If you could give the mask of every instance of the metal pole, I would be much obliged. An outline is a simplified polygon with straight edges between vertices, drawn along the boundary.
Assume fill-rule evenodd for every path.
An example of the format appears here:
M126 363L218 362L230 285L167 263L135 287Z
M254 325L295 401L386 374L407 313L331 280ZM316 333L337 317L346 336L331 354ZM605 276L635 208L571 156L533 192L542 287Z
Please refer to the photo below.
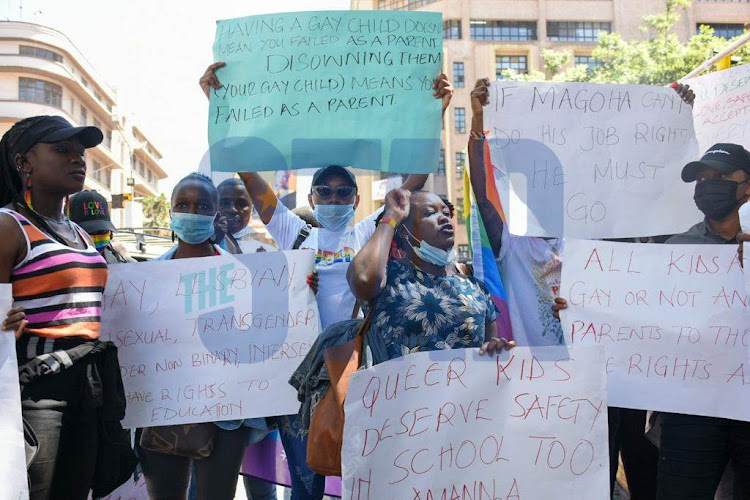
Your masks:
M683 79L691 78L699 75L705 71L718 61L726 56L731 54L750 41L750 32L748 32L716 55L704 62L685 76Z

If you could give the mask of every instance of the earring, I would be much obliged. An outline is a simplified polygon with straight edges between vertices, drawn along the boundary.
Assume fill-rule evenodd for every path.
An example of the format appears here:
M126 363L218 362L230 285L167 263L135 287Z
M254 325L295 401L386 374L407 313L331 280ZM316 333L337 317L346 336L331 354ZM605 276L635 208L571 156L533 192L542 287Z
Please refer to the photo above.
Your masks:
M24 193L24 200L26 204L29 208L33 210L32 203L32 182L31 175L30 172L27 176L26 185Z

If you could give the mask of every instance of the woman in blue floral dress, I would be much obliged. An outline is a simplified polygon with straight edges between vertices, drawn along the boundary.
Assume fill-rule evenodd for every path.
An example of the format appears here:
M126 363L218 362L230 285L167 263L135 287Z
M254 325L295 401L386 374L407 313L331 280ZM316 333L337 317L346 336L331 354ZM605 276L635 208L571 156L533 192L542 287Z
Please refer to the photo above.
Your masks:
M374 314L368 335L378 335L385 342L390 360L415 352L457 348L480 347L480 353L492 355L503 349L510 349L514 344L497 336L496 309L484 285L473 277L463 275L454 262L454 230L452 222L453 206L434 193L423 191L411 192L401 189L388 192L384 213L373 236L354 258L348 270L349 284L356 297L369 307L374 307Z

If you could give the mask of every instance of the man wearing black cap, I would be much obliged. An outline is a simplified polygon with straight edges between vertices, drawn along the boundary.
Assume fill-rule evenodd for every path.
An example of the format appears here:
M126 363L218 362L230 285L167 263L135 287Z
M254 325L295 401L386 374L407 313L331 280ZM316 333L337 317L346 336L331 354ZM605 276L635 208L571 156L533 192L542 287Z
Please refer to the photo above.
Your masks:
M665 413L659 416L661 423L661 438L658 479L658 499L713 498L727 464L731 460L735 468L736 486L735 498L750 498L750 423L712 417ZM720 143L710 148L700 160L687 164L682 170L682 181L696 182L694 199L697 206L705 215L705 219L684 233L673 236L665 243L678 244L737 244L740 231L739 208L750 198L750 153L740 145Z
M82 227L92 238L95 246L108 264L135 262L124 250L120 251L114 248L112 240L113 234L116 230L111 221L109 207L105 198L95 191L83 191L70 198L69 204L70 220Z

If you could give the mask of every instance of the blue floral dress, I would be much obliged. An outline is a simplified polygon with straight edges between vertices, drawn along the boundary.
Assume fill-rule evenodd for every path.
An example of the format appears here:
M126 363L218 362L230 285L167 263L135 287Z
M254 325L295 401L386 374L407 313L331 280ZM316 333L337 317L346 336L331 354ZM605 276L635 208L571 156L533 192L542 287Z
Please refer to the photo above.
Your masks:
M388 264L386 285L375 301L375 310L368 335L377 335L385 342L390 360L415 352L481 346L485 339L485 324L495 320L497 316L496 309L485 287L476 278L462 275L436 276L424 272L410 264L392 259Z

